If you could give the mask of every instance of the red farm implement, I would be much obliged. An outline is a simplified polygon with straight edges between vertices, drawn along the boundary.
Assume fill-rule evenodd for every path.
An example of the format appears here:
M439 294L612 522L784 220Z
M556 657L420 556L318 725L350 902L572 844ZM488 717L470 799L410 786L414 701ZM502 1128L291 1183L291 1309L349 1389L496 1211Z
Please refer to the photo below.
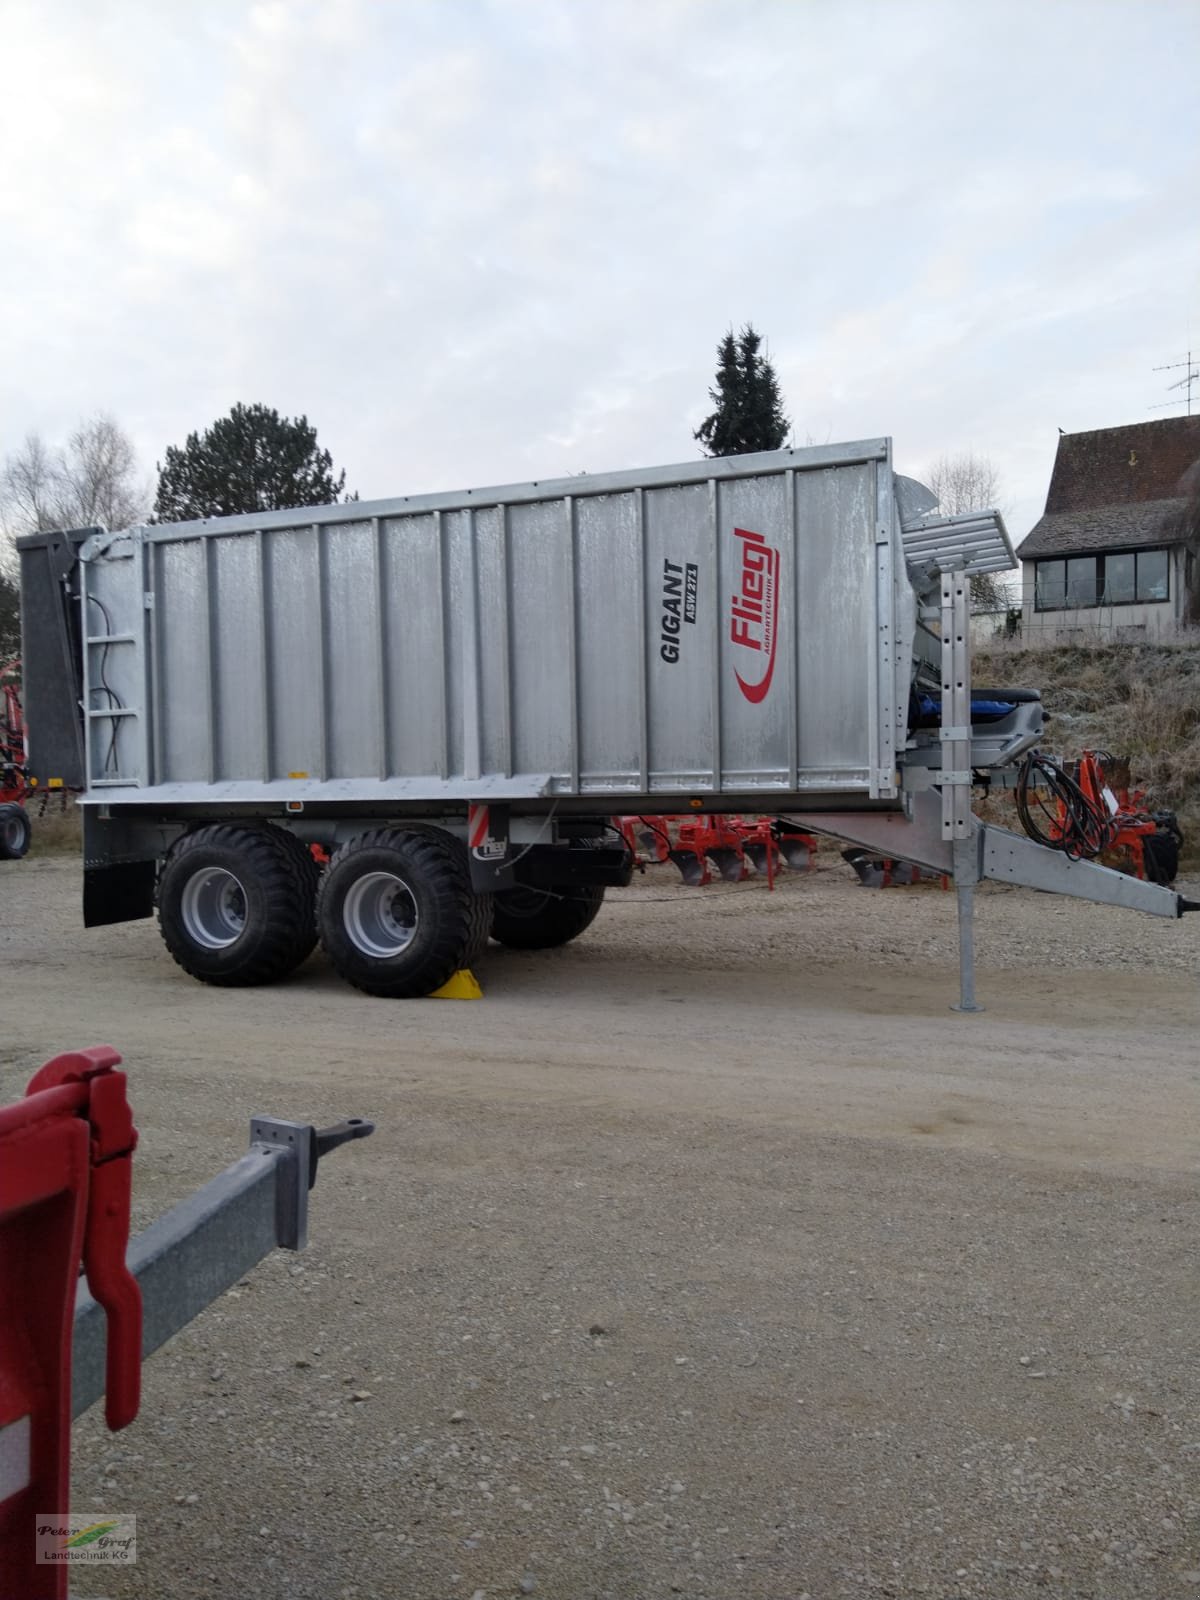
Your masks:
M713 868L724 881L739 882L756 875L764 875L771 890L777 873L783 869L804 870L814 867L817 843L814 836L790 827L779 819L733 815L695 816L685 814L670 816L624 816L616 824L641 866L672 861L688 886L704 887L713 881Z
M1023 825L1031 838L1078 861L1113 856L1139 879L1166 886L1175 880L1183 838L1174 812L1150 810L1143 791L1130 789L1117 778L1128 766L1105 752L1084 751L1078 761L1063 767L1036 752L1028 757L1019 775L1014 799ZM904 861L885 858L863 848L843 849L842 855L865 887L882 888L934 881L948 889L949 877Z
M30 821L23 804L28 791L24 721L19 688L20 661L13 660L0 665L0 859L18 860L26 854L30 839Z
M842 858L856 873L862 886L870 888L886 888L933 882L939 883L943 890L950 888L950 875L933 871L910 862L879 856L859 846L841 851Z
M1183 838L1176 816L1168 810L1150 811L1143 792L1122 786L1115 777L1122 764L1105 752L1084 751L1078 761L1065 768L1037 755L1027 757L1019 777L1015 797L1019 815L1027 833L1038 842L1047 844L1074 859L1093 859L1102 855L1123 855L1135 877L1165 886L1175 881Z

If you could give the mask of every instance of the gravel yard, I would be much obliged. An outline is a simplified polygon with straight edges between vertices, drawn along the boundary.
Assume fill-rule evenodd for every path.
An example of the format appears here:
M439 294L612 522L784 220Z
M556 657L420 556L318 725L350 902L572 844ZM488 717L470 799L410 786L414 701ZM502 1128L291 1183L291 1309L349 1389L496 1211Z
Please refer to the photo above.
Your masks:
M149 921L87 932L79 926L80 875L73 860L0 864L4 1101L56 1050L104 1041L124 1052L139 1129L134 1226L141 1226L241 1154L253 1112L321 1122L368 1115L379 1130L322 1166L306 1255L276 1254L146 1365L141 1418L110 1436L97 1409L75 1424L75 1510L137 1513L138 1565L77 1570L74 1593L123 1600L500 1600L532 1593L543 1600L840 1600L855 1597L1200 1597L1200 1394L1196 1192L1200 915L1177 924L990 886L979 895L980 1017L955 1015L954 898L934 886L868 892L840 864L780 881L686 891L668 867L615 894L578 944L536 956L493 950L480 968L484 1002L385 1002L355 994L314 957L292 982L259 992L206 989L174 968Z

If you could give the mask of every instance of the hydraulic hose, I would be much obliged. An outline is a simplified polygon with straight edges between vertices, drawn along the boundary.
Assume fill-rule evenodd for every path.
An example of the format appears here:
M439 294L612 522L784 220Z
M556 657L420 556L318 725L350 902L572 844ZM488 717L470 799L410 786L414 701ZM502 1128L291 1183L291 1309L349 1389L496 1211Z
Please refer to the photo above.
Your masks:
M1062 852L1072 859L1091 859L1110 847L1115 837L1114 823L1102 801L1093 801L1066 770L1036 750L1026 756L1019 770L1014 798L1017 811L1027 835L1042 845Z

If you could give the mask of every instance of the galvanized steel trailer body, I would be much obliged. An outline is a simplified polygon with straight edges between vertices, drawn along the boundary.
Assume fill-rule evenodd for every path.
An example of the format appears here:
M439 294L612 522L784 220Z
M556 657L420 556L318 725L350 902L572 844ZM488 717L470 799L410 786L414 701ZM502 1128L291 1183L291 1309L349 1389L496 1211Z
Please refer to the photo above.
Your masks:
M1130 904L1123 879L979 824L969 810L973 773L1003 773L1041 737L1041 705L1025 701L999 722L972 726L968 578L1016 565L1000 516L936 517L931 493L894 473L887 438L605 475L76 536L68 585L77 608L89 923L148 912L154 864L182 829L218 819L262 819L333 846L383 822L423 821L465 839L469 806L486 819L483 846L470 851L475 887L512 890L523 855L617 813L697 810L771 812L870 847L886 835L889 853L956 874L969 956L970 886L1002 859L1006 878ZM67 562L31 539L21 548L32 610L46 609L46 561ZM940 729L914 729L912 694L921 686L940 698ZM1142 909L1178 916L1180 898L1162 890L1136 899ZM50 778L34 726L34 770ZM61 739L45 760L70 757Z
M896 756L906 720L914 619L886 440L503 488L96 534L80 550L81 598L89 640L85 665L89 803L394 802L592 798L603 801L654 796L847 794L867 802L898 802Z

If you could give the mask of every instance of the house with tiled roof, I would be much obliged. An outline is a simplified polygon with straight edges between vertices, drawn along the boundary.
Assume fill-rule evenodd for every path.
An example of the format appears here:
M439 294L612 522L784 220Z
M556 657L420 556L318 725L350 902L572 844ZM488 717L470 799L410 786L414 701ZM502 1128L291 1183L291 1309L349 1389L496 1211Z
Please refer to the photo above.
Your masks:
M1043 515L1016 551L1023 564L1023 632L1026 637L1067 639L1084 635L1131 639L1170 636L1188 619L1195 555L1189 542L1195 540L1200 499L1200 417L1181 417L1061 436Z

